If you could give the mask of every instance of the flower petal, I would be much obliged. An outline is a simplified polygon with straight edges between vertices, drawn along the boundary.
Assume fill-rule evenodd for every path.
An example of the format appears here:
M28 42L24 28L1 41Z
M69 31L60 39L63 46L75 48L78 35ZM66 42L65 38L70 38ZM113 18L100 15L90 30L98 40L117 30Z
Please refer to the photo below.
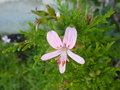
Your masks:
M84 64L85 62L85 60L81 57L74 53L69 50L67 52L70 57L74 60L80 64Z
M66 30L63 40L63 44L70 49L72 49L74 46L76 42L77 36L77 32L75 28L67 27Z
M61 55L61 50L56 50L56 51L49 53L45 54L40 58L43 60L48 60L59 55L60 53Z
M47 34L47 40L48 42L53 48L58 49L62 47L63 45L61 40L58 35L55 31L49 31Z
M63 51L60 56L60 58L59 69L60 73L64 73L66 68L66 65L67 55L66 51Z
M66 68L66 62L65 63L63 61L59 64L59 71L60 71L60 73L64 73ZM64 64L63 63L64 63Z

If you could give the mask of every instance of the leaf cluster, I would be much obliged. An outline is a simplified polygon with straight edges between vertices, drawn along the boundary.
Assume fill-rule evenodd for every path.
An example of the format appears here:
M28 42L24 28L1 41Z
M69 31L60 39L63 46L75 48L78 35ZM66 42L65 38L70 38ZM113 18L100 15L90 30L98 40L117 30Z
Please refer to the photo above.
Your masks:
M119 84L118 86L119 80L113 80L115 79L113 78L117 76L116 71L120 70L119 69L119 68L113 66L113 63L114 59L120 59L119 53L120 47L119 43L117 43L120 38L120 36L116 36L112 37L109 33L112 29L116 28L115 25L111 25L108 21L113 13L114 15L114 10L110 9L108 12L103 15L94 15L93 11L90 15L89 12L90 12L88 8L84 7L74 8L74 7L70 9L68 3L63 3L62 4L60 0L57 1L58 5L58 9L60 13L60 17L56 17L55 10L51 6L47 6L47 12L39 10L33 10L31 11L35 14L39 16L38 17L35 22L35 24L33 23L29 23L30 27L28 31L19 31L26 36L26 40L13 47L11 47L4 51L4 52L19 51L24 51L29 50L27 51L32 51L32 55L28 54L28 60L29 62L29 57L33 57L34 63L33 65L34 71L33 73L30 66L29 69L32 71L29 71L28 77L29 77L30 74L30 78L29 78L25 78L31 86L35 85L41 89L45 90L51 88L57 90L55 89L60 89L81 90L115 90L120 89ZM59 37L63 37L65 30L68 26L74 27L77 29L78 35L76 47L76 48L72 51L84 58L86 62L84 65L80 65L75 62L71 59L70 58L70 63L67 63L67 65L66 72L62 75L60 75L58 71L58 67L56 61L53 59L50 60L45 62L40 59L41 56L45 53L50 52L51 49L46 40L46 33L50 30L54 30L61 36ZM31 80L31 78L36 79L36 81L28 81ZM35 83L39 82L39 84ZM37 25L37 30L36 28Z

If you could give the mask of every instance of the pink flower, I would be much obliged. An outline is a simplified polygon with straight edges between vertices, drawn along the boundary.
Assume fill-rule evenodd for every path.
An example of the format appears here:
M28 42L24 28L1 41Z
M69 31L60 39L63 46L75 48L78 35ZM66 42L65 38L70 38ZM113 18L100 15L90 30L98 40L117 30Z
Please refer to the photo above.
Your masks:
M66 61L70 62L69 61L69 58L68 60L67 55L69 56L78 63L80 64L84 64L85 62L83 58L70 51L75 45L77 37L77 32L75 28L67 27L65 33L65 34L62 42L60 38L58 35L55 31L49 31L47 34L47 40L50 45L54 48L58 50L55 51L50 53L45 54L40 58L43 60L48 60L55 57L59 55L60 56L56 58L56 59L58 63L60 73L64 73L65 71L66 65Z

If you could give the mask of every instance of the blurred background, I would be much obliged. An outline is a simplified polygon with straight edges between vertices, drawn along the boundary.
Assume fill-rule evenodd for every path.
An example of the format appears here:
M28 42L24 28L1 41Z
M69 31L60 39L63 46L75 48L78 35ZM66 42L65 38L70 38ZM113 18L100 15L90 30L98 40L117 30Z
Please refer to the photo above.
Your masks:
M46 10L45 4L46 5L48 4L51 5L53 8L56 4L55 3L55 0L0 0L0 33L18 33L20 29L25 30L26 30L27 27L26 22L29 21L35 21L33 20L37 17L35 15L31 13L31 10L35 10L36 8L42 10ZM114 15L114 19L116 23L118 28L119 28L119 32L120 30L120 23L119 25L120 16L119 11L120 13L120 1L118 0L91 0L87 1L89 0L84 0L84 2L89 3L90 6L91 4L91 9L97 8L101 10L101 11L104 10L104 11L107 10L108 7L111 7L115 9L117 13L117 14ZM76 4L74 0L67 0L65 1L70 1L72 5L73 4ZM64 1L66 0L61 0Z
M43 76L40 77L42 78L37 77L41 74L37 71L41 71L41 69L39 67L33 68L34 64L33 55L34 57L36 51L34 49L32 53L31 50L26 51L22 52L22 51L14 53L9 53L3 54L2 51L11 46L13 46L20 42L24 41L24 35L19 33L19 30L26 30L30 27L27 24L27 22L34 22L37 15L34 14L30 11L33 10L37 9L42 10L46 10L46 5L50 5L52 7L56 10L57 4L56 6L55 0L0 0L0 90L46 90L48 89L43 89L45 84L45 82L42 82L41 85L40 89L39 87L39 81L42 81L43 79L47 79ZM69 1L69 3L71 6L71 7L75 5L77 6L77 3L80 3L80 1L84 3L90 7L91 13L94 12L99 12L101 15L105 13L111 8L112 8L115 10L115 14L109 19L110 24L115 24L115 28L110 31L109 34L110 34L114 37L115 36L120 36L120 0L62 0L63 2L65 1ZM115 67L120 67L120 60L115 60L114 59L113 64ZM118 75L117 79L120 78L120 72L117 72ZM120 54L120 53L118 53L118 57ZM60 90L62 90L63 89L58 89ZM58 90L57 89L53 89L56 90Z
M36 16L30 12L32 11L30 10L35 10L35 8L37 8L41 10L45 10L45 5L50 4L51 6L54 2L55 4L54 0L0 0L0 33L18 33L20 29L25 30L27 27L26 22L28 21L32 21L34 20Z

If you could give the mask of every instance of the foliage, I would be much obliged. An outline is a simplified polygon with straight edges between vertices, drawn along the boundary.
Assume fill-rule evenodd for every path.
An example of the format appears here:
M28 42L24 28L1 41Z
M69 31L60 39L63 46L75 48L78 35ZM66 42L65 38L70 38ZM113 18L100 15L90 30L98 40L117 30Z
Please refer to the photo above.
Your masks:
M2 81L3 81L0 87L5 88L5 90L9 90L9 87L5 87L4 84L7 80L8 79L14 77L14 80L10 79L10 83L16 83L13 85L9 85L12 89L21 88L27 90L25 89L38 90L48 90L49 88L53 90L61 89L80 90L119 90L120 88L119 84L120 80L114 80L114 76L115 78L117 76L116 71L120 70L119 68L113 66L112 64L112 60L116 59L116 60L120 59L119 53L120 47L119 43L117 43L120 38L120 35L112 37L109 33L111 30L116 28L114 24L113 25L109 22L108 22L110 17L114 14L114 10L112 9L111 9L106 13L104 15L100 14L96 14L92 13L93 14L89 15L90 11L87 7L82 7L76 8L76 6L72 7L74 8L69 8L69 4L67 2L62 4L60 0L57 1L58 7L58 9L60 13L60 17L56 17L55 11L51 6L47 6L47 12L39 10L33 10L31 11L35 14L39 16L38 17L35 22L35 24L33 23L28 22L28 23L30 27L28 31L20 31L21 33L25 35L26 39L24 42L20 42L19 44L9 48L2 52L4 53L20 51L26 52L27 56L26 62L19 63L15 61L13 56L13 61L5 61L8 62L14 63L18 64L15 67L17 71L17 74L14 70L14 67L10 68L14 71L14 73L12 71L11 76L9 76L1 75ZM49 52L53 49L49 46L46 40L46 33L50 30L54 30L61 36L59 37L63 37L65 30L67 26L75 27L77 30L78 34L77 43L75 49L72 51L84 58L86 62L84 65L80 65L71 59L69 63L67 63L67 68L65 73L64 74L60 74L58 70L57 62L53 59L47 61L43 61L39 59L44 53ZM7 74L7 70L5 73L3 69L3 74ZM16 85L19 84L20 87L16 87ZM17 83L16 82L19 80L21 82ZM0 68L2 68L6 65L4 65ZM34 63L33 61L32 59L34 59Z

